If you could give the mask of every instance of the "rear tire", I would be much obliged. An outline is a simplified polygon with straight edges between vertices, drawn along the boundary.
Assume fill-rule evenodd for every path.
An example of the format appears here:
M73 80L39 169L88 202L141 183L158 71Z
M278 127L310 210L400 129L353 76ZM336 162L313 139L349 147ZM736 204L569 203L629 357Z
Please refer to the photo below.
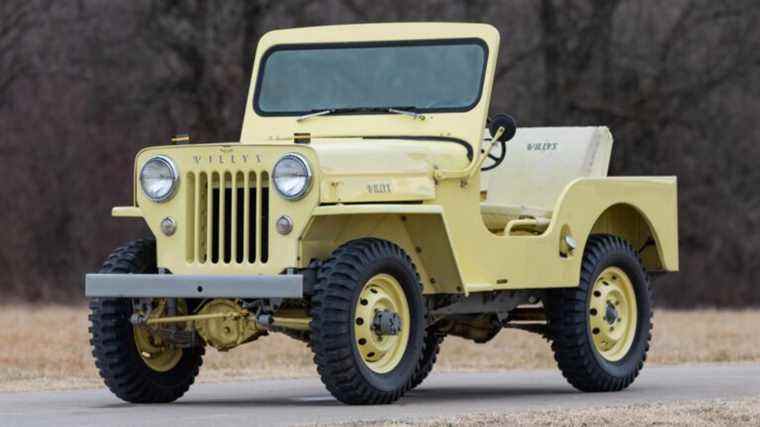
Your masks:
M587 242L584 254L579 287L551 290L546 301L552 347L560 369L570 384L581 391L592 392L620 391L632 384L642 368L646 358L651 338L652 295L647 274L634 248L620 237L605 235L592 235Z
M318 372L325 386L336 399L347 404L386 404L396 401L411 388L413 376L421 358L425 335L425 307L422 296L422 288L415 267L406 253L397 245L378 239L359 239L347 243L335 250L319 269L312 299L311 346ZM381 333L375 326L379 320L378 312L384 312L399 321L400 329Z
M124 298L93 298L90 302L90 328L92 351L97 368L107 387L119 398L130 403L165 403L174 401L183 395L194 381L202 364L204 347L182 348L180 357L170 360L166 370L158 371L148 365L138 349L135 339L134 327L130 321L133 311L132 299ZM104 273L131 274L157 274L155 258L155 242L151 240L136 240L116 249L108 258L99 272Z

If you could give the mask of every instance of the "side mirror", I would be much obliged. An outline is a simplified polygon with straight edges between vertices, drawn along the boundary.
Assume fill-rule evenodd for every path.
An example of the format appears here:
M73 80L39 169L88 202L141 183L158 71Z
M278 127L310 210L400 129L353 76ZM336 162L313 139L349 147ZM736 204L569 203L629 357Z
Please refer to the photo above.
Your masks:
M506 142L510 140L515 136L517 129L516 123L514 119L510 116L506 114L497 114L490 120L489 130L492 136L496 135L497 131L500 127L504 128L504 133L497 139L501 142Z

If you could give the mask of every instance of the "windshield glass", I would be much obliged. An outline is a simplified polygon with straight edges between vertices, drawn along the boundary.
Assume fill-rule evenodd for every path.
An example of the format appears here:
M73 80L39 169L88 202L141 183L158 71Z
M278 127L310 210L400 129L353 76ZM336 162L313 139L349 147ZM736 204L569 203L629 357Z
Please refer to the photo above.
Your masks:
M427 41L374 43L354 43L275 46L263 56L253 106L259 115L299 115L326 110L365 110L393 108L427 112L467 111L475 106L480 98L487 59L486 45L479 39L458 39Z

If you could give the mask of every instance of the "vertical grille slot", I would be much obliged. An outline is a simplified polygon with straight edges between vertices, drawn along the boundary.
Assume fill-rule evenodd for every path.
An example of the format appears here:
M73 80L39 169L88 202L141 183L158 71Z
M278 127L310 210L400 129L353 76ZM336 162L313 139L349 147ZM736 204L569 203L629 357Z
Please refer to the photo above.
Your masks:
M209 172L188 173L187 178L188 187L187 204L188 229L186 246L186 259L190 262L217 264L267 263L269 253L269 193L268 184L269 176L267 172L239 171L213 171Z
M196 189L196 196L195 211L197 231L196 229L197 242L196 249L197 256L195 258L197 262L206 263L208 256L207 248L208 242L208 190L208 175L204 173L199 174L198 185Z
M261 221L261 225L260 229L261 231L259 239L261 242L260 261L265 264L268 260L269 250L269 189L268 174L264 171L261 175L261 181L262 185L257 188L261 188L261 198L262 202L259 217Z
M233 190L234 194L234 199L233 207L234 215L233 230L235 230L235 236L233 248L234 258L236 263L242 263L244 259L244 237L245 229L244 225L245 221L244 213L245 207L245 201L246 185L243 172L236 172L233 182L234 184Z
M220 242L219 233L220 215L219 217L220 205L220 195L219 186L220 182L218 173L214 172L211 176L210 184L211 188L210 209L210 213L209 217L210 221L209 227L211 232L210 246L211 258L212 263L219 263L219 246Z
M245 253L244 254L244 260L250 263L254 263L256 254L255 247L255 235L256 237L255 218L256 207L255 202L255 189L257 185L256 175L253 171L245 175L247 180L245 189L246 199L244 206L244 217L246 220L244 230L244 241L243 245Z
M194 213L196 208L197 187L196 182L196 175L193 173L189 173L187 177L187 194L186 217L188 222L187 227L186 256L186 262L192 262L198 257L194 248L197 248L196 229L195 222L196 218Z
M221 197L222 201L220 205L221 206L220 217L222 220L220 226L222 233L220 244L223 262L229 263L231 259L232 245L232 235L233 203L234 190L232 187L233 184L230 172L223 173L223 189L221 192Z
M256 237L259 229L256 212L259 211L257 203L258 197L257 197L259 185L257 185L257 177L255 173L251 171L250 178L253 185L248 190L249 197L247 207L248 205L248 222L250 226L249 235L248 233L249 240L247 245L249 253L248 258L248 262L251 263L255 262L258 251L257 248L257 241Z

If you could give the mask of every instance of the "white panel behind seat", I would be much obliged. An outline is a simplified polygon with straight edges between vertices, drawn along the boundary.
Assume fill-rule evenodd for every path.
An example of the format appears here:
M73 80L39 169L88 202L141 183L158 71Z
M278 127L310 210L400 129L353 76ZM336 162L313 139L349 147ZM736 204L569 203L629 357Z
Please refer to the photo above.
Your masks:
M487 189L486 201L482 204L483 214L550 216L556 201L567 184L579 177L603 177L607 176L613 140L608 127L542 127L540 128L519 128L514 138L507 143L507 155L505 160L498 168L486 173L482 180L481 189Z

